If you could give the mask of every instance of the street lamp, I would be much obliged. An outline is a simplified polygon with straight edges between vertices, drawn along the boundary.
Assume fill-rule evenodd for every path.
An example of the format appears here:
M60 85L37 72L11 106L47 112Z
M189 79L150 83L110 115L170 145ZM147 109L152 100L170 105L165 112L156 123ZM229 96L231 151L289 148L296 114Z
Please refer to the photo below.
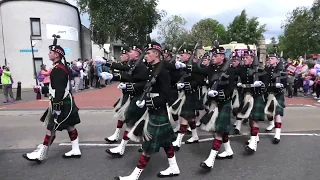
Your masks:
M34 55L34 49L33 49L36 44L36 42L33 42L32 39L32 35L30 35L30 42L32 54L32 58L34 73L34 77L36 81L36 85L38 85L37 75L36 71L36 67Z

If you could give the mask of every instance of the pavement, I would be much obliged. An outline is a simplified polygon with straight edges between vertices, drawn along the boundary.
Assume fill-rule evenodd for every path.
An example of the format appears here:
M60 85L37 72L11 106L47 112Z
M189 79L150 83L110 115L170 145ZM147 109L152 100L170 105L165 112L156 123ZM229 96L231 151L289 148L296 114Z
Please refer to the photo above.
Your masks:
M33 151L37 144L43 141L45 130L39 119L43 111L39 110L0 110L0 180L63 180L67 179L88 180L104 179L110 180L119 175L129 175L137 164L139 156L138 149L140 145L136 143L130 143L127 148L125 154L122 158L111 158L104 150L118 144L106 144L103 139L114 132L116 124L112 111L99 109L93 110L80 110L81 122L77 127L81 144L82 158L67 160L60 156L71 149L70 142L66 132L58 132L57 137L49 152L48 159L40 164L29 162L22 158L21 154ZM305 106L297 105L286 107L283 125L283 131L280 144L274 146L271 142L273 135L264 132L267 123L261 123L260 134L260 141L257 152L251 156L244 156L244 142L250 137L246 134L250 131L247 125L243 125L241 135L231 137L231 143L234 153L234 158L230 160L216 161L215 166L210 172L203 172L199 166L200 162L206 159L212 146L212 134L199 130L200 144L182 145L181 149L176 154L181 173L178 177L167 179L186 180L192 180L196 179L203 180L227 180L231 179L238 180L300 180L304 179L311 180L318 180L320 165L320 121L317 117L320 108L313 106ZM158 172L167 168L166 154L162 151L152 158L139 180L155 180ZM188 139L191 135L186 135L184 140Z
M121 95L121 91L117 89L118 83L112 83L112 84L103 88L99 89L91 89L82 91L74 94L75 101L77 105L80 109L112 109L115 102L119 99ZM22 101L17 101L11 104L5 104L1 103L4 99L3 95L0 94L0 111L3 110L37 110L41 109L43 110L47 108L49 102L48 98L43 98L40 100L36 100L36 95L33 91L29 90L30 91L24 90L22 93ZM311 98L297 97L292 98L286 98L285 100L287 106L315 106L320 107L320 103L317 103L317 101Z
M120 98L122 92L117 89L117 83L112 83L112 84L103 88L99 89L90 89L81 91L77 93L74 93L74 97L77 105L80 109L99 109L112 108L114 103ZM47 109L49 102L48 98L43 98L43 96L41 100L36 100L36 95L32 90L27 92L22 92L22 101L17 101L11 104L6 104L0 103L0 110L28 110L32 110ZM4 97L0 95L0 100L4 101Z

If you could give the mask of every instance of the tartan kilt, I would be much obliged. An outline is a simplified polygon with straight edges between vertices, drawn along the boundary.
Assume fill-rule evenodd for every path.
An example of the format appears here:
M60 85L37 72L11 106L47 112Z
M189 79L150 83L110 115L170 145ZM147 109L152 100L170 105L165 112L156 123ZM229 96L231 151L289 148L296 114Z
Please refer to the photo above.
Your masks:
M131 97L131 100L128 108L125 113L125 118L124 122L128 128L132 128L135 124L142 116L146 110L146 107L142 108L139 108L136 104L136 100L137 102L140 98L140 96L133 96L135 97Z
M70 95L71 96L67 96L64 100L63 98L63 104L61 107L61 113L58 117L57 121L58 123L63 121L66 117L67 118L63 123L58 126L57 130L59 131L66 130L68 127L73 126L80 123L80 117L78 112L79 110L74 101L74 98ZM53 130L54 126L55 128L56 123L54 123L54 117L51 115L50 115L48 120L47 129L49 130ZM72 106L72 109L71 114L70 112L71 108ZM47 112L51 114L53 113L51 112ZM71 97L72 99L72 104L71 101ZM69 114L69 117L68 116Z
M218 112L219 112L215 122L215 131L218 133L225 134L223 133L228 133L230 132L231 124L232 110L232 106L231 101L223 103L219 104L218 105Z
M285 102L284 93L280 93L275 96L278 102L278 106L277 104L275 115L278 115L283 116L284 114Z
M254 96L254 100L253 107L250 114L249 118L256 121L264 121L265 117L265 115L264 111L265 105L264 94L260 94L262 95Z
M203 102L204 96L202 94L202 88L197 90L198 95L196 96L198 96L197 105L197 110L204 110L205 108Z
M196 91L194 92L189 93L185 93L186 98L184 104L182 106L180 116L183 118L187 120L191 120L191 119L195 118L196 114L195 111L196 111L198 107L198 103L197 102L199 101L198 96L198 92Z
M161 147L166 148L171 146L172 142L174 142L176 138L170 122L168 116L167 112L164 109L163 111L154 113L149 113L149 120L147 128L148 131L151 135L151 139L148 141L144 141L142 144L143 151L149 154L155 153L158 152Z

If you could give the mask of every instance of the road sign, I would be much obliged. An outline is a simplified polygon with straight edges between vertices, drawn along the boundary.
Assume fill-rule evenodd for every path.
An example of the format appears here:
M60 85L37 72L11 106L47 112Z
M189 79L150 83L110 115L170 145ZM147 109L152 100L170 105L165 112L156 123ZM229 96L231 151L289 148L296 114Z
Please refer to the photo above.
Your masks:
M63 48L65 52L65 55L70 55L70 48Z
M21 49L20 52L32 52L32 50L30 49ZM34 49L33 52L38 52L38 50L36 49Z

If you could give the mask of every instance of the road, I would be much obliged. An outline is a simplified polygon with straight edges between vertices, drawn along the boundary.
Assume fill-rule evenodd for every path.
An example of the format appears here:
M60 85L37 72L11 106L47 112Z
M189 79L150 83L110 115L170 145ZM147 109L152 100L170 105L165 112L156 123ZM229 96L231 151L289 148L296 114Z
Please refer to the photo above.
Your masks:
M48 159L39 165L27 161L20 156L24 153L34 150L35 146L43 141L45 130L39 119L42 111L0 111L0 180L42 180L46 179L55 180L75 179L79 180L100 179L110 180L119 175L129 175L136 165L139 157L138 149L139 145L134 143L129 144L125 154L121 159L113 159L103 151L115 145L105 144L103 138L113 133L117 121L112 118L114 112L105 110L81 110L80 114L82 122L78 127L79 136L83 155L81 159L66 160L61 158L61 155L70 149L69 138L66 132L59 132L55 141L49 153ZM285 113L283 128L283 135L279 145L271 144L272 136L264 133L264 129L268 124L262 123L260 131L260 141L257 152L252 156L243 156L244 143L249 137L244 134L239 136L231 137L231 145L235 154L233 160L216 161L214 169L208 173L201 171L199 166L200 162L206 159L212 144L212 134L198 130L202 143L190 145L183 145L181 149L176 155L181 172L180 176L171 179L180 180L207 180L211 179L220 180L232 179L237 180L299 180L304 179L317 180L320 174L320 150L320 121L317 115L319 111L319 107L287 107ZM167 167L166 154L162 151L152 158L146 169L139 180L152 180L157 179L156 174ZM248 133L248 126L243 126L242 133ZM191 135L184 137L185 141Z

